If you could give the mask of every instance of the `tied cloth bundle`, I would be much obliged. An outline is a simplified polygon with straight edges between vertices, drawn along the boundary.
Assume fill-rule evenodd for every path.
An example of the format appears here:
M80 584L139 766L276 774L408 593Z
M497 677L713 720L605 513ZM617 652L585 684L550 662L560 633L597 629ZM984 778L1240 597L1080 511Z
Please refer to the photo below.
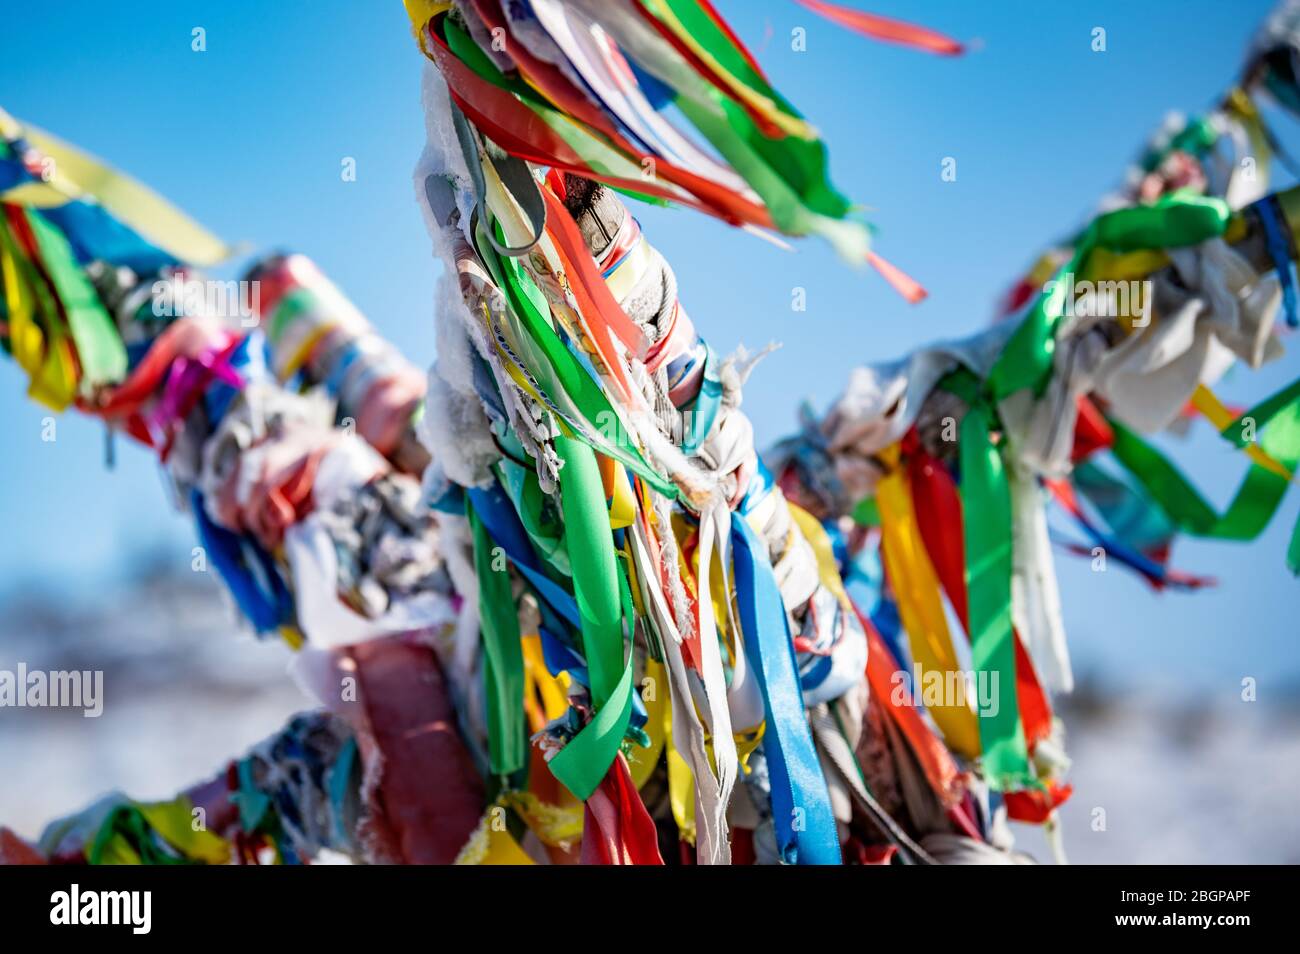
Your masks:
M753 450L753 426L739 406L752 357L719 358L684 310L673 273L615 193L650 191L571 159L547 132L585 129L551 115L563 94L570 119L583 107L608 127L590 96L564 94L579 73L593 86L600 56L644 83L623 55L638 37L637 57L662 56L662 43L644 30L647 8L703 11L707 4L605 4L598 16L582 4L474 5L410 5L422 47L438 66L424 80L428 142L414 181L443 273L436 316L438 359L429 377L430 410L420 424L433 460L424 477L460 592L477 592L479 625L460 634L449 675L466 707L460 722L484 741L491 806L461 860L488 863L545 847L552 861L581 830L581 859L605 863L657 863L665 843L699 864L759 860L811 864L874 860L934 861L922 841L936 835L978 843L997 855L996 805L979 776L964 772L903 694L889 691L893 664L843 588L830 534L816 517L789 505ZM600 85L600 106L666 136L652 117L604 98L632 86Z
M1043 504L1049 491L1090 534L1092 543L1162 586L1181 580L1142 548L1140 533L1152 533L1142 514L1156 513L1160 528L1222 539L1254 540L1275 514L1300 460L1300 380L1244 411L1228 411L1208 387L1234 357L1254 368L1281 352L1275 321L1280 298L1267 234L1280 223L1290 250L1300 215L1300 190L1266 196L1234 213L1223 200L1180 189L1143 203L1103 213L1084 231L1068 263L1018 322L1006 321L974 337L920 350L901 362L857 369L827 416L778 448L771 463L794 497L826 512L877 528L888 593L922 681L950 676L956 664L939 594L945 594L970 637L976 671L997 673L1003 697L994 714L931 708L947 742L964 755L980 754L994 784L1013 791L1028 780L1054 782L1040 750L1047 729L1039 680L1050 690L1068 691L1072 684ZM1174 423L1190 403L1247 459L1248 473L1226 510L1219 512L1142 436ZM1088 288L1136 275L1150 283L1151 307L1139 317L1083 302ZM1291 571L1300 573L1300 526L1286 554ZM881 575L867 566L857 576L879 594ZM863 560L861 533L854 559Z
M580 173L498 140L482 115L432 74L426 88L430 143L415 177L434 243L447 268L438 316L439 360L430 377L430 411L417 424L430 454L422 477L438 523L410 520L409 481L420 465L391 471L327 426L341 421L338 405L373 393L397 395L383 422L402 421L402 387L345 386L352 364L391 369L393 356L369 345L317 347L337 333L368 342L369 327L315 302L286 311L304 331L277 327L225 391L200 392L218 424L186 477L214 499L211 520L282 564L289 535L321 511L321 501L281 491L274 507L250 507L269 480L324 452L306 485L343 488L321 529L368 567L386 546L363 546L378 514L397 523L392 540L435 549L445 576L417 573L457 616L396 637L322 616L301 627L324 651L301 654L300 676L336 706L340 674L357 674L361 707L348 719L367 770L360 787L372 818L365 849L371 858L496 862L657 863L671 847L685 860L813 863L1007 859L998 803L1015 817L1045 819L1062 796L1049 710L1024 645L1008 624L1012 549L996 536L1014 511L1001 421L1013 394L1041 392L1035 359L1060 322L1059 298L1041 304L1015 332L983 343L996 372L1005 351L1031 355L999 375L945 374L945 392L964 406L959 489L946 462L906 432L883 454L886 471L919 460L919 476L860 510L890 512L889 578L910 590L909 619L938 636L940 582L974 642L977 667L1005 674L998 715L932 711L943 741L891 681L903 658L852 604L841 571L842 525L828 509L794 507L755 454L740 391L753 363L744 354L720 362L682 309L672 273L612 191ZM1193 246L1214 227L1219 208L1168 203L1153 221L1119 218L1096 225L1078 250ZM340 585L359 576L293 559L283 581L298 618L317 605L356 601L364 619L421 589ZM413 4L462 65L494 53L486 5ZM308 799L278 820L290 844L267 830L282 861L323 846L319 813ZM920 514L956 513L969 494L980 499L984 521L954 545ZM190 385L168 402L165 435L185 438ZM265 440L249 393L254 383L274 398L272 436ZM389 448L405 422L361 435ZM329 406L324 426L303 403L315 393ZM707 4L640 4L680 15ZM304 592L309 581L335 583L319 601ZM434 802L448 788L459 796L450 813ZM1033 766L1016 765L1016 731ZM484 812L477 827L465 824L465 807ZM970 555L996 555L972 575ZM215 340L237 352L245 337ZM909 491L932 506L907 508ZM250 480L229 481L251 462ZM351 453L332 459L337 440Z
M354 305L335 287L305 255L271 255L248 269L245 281L256 289L257 318L266 336L275 375L282 382L297 381L300 390L322 388L336 405L336 425L352 425L357 433L404 472L419 475L429 460L415 434L424 399L424 376L375 330Z
M1273 168L1280 163L1295 174L1298 169L1263 116L1270 101L1292 120L1300 115L1294 64L1300 44L1300 4L1286 0L1268 17L1252 42L1238 80L1202 115L1171 114L1138 154L1119 190L1101 200L1101 212L1154 203L1174 193L1218 198L1241 217L1229 242L1248 261L1244 264L1217 244L1168 256L1158 249L1106 256L1093 267L1094 288L1113 297L1091 303L1117 310L1147 332L1131 336L1123 362L1111 361L1137 388L1127 388L1118 373L1109 374L1112 390L1124 392L1111 410L1101 406L1098 390L1078 397L1078 417L1069 476L1047 482L1050 492L1084 538L1060 536L1064 548L1092 557L1098 547L1157 587L1196 588L1214 581L1172 569L1167 563L1176 534L1214 523L1185 493L1164 505L1109 452L1114 439L1106 417L1118 415L1122 424L1146 434L1162 429L1185 435L1192 421L1202 417L1221 432L1239 418L1256 426L1262 422L1220 402L1209 389L1239 360L1254 368L1279 356L1282 348L1271 328L1274 301L1279 291L1287 325L1294 328L1300 320L1292 269L1294 243L1286 210L1288 195L1266 199ZM997 315L1000 321L1017 317L1072 254L1083 233L1077 233L1042 255L1008 294ZM1140 375L1155 373L1170 386L1155 401ZM1268 468L1270 459L1259 445L1245 448L1253 460ZM1169 313L1157 327L1149 322L1153 305ZM1048 469L1061 477L1059 456ZM1209 296L1209 308L1188 303ZM1180 403L1180 411L1171 418L1171 405ZM1121 435L1124 452L1133 442Z
M0 863L180 865L189 864L298 864L335 859L360 862L367 857L357 837L367 828L369 807L361 802L361 767L355 738L346 721L324 712L295 715L283 728L211 780L193 786L171 800L141 803L115 791L76 814L50 822L33 845L26 844L6 829L0 829Z
M219 338L239 376L210 389L201 374L168 402L169 437L192 446L167 458L190 463L183 479L215 503L195 510L234 539L228 568L247 571L255 588L278 579L290 617L321 651L301 654L300 677L336 705L339 674L355 674L362 694L350 718L367 771L363 789L377 819L367 845L372 858L441 861L455 844L461 861L655 862L674 841L685 860L832 863L928 862L955 856L1002 857L995 807L979 778L961 771L907 698L889 691L890 664L877 635L846 598L826 528L785 500L753 453L752 427L738 406L750 359L718 360L678 305L673 275L613 196L582 176L509 164L450 104L444 87L432 130L449 149L438 174L417 175L438 243L459 286L440 322L439 412L421 420L421 432L437 437L439 420L457 425L425 471L441 524L435 537L462 612L452 626L389 636L311 612L335 605L342 572L284 556L321 507L319 487L372 490L391 476L358 445L334 433L305 405L300 387L324 378L324 396L340 404L350 389L330 385L330 350L315 347L337 328L367 337L356 320L317 320L310 305L300 338L278 326L268 336ZM280 493L274 507L254 507L264 475L301 474L312 495ZM471 759L485 780L490 803L476 832L463 830L463 809L484 798ZM130 406L152 411L155 390L141 384ZM158 379L170 376L175 348L153 360ZM521 725L533 729L538 744L521 760ZM445 651L450 685L428 646ZM192 429L188 413L201 403L206 419ZM433 535L427 526L405 530L422 543ZM263 402L273 404L269 432L259 416ZM434 773L445 781L434 793L422 782ZM325 450L313 472L298 466ZM212 335L202 326L193 336L202 347ZM343 514L344 529L369 519Z
M451 861L481 811L481 785L455 728L413 735L412 727L446 720L453 710L435 647L454 630L463 599L454 591L441 554L434 518L420 495L419 474L429 459L413 433L422 408L423 376L386 343L309 261L297 256L260 261L241 283L205 279L195 265L216 260L226 249L149 191L44 134L26 133L7 117L0 168L6 176L0 248L5 344L31 378L30 396L60 409L73 404L156 451L172 482L175 498L190 508L197 525L204 568L216 569L248 623L260 634L278 634L295 649L311 644L305 679L354 726L364 756L372 833L365 842L371 858ZM435 767L460 778L421 800L418 778ZM343 671L332 687L312 683L309 676L329 663ZM343 678L369 689L339 702Z
M177 499L191 504L206 551L255 628L301 641L305 615L331 620L320 626L324 643L343 642L331 619L361 615L352 630L411 630L452 617L429 516L419 502L418 475L427 457L412 434L423 398L423 376L379 337L350 304L301 256L260 262L241 283L208 280L195 267L223 247L147 190L46 135L28 135L8 119L1 161L7 177L0 244L8 350L31 377L30 396L59 408L72 405L155 449L171 477ZM51 190L66 201L52 206ZM45 183L44 168L59 170Z
M1044 781L1047 795L1015 792L1006 799L1012 818L1041 817L1064 795L1043 689L1068 691L1072 686L1044 501L1050 494L1087 540L1063 539L1069 550L1121 562L1155 587L1197 588L1213 581L1169 568L1170 545L1178 533L1251 540L1268 524L1292 479L1300 449L1300 381L1248 409L1228 409L1209 389L1238 359L1254 369L1282 353L1274 321L1281 298L1289 326L1297 323L1292 273L1298 205L1296 190L1267 195L1272 160L1290 164L1256 102L1261 89L1295 116L1300 3L1289 0L1260 29L1239 80L1201 117L1170 116L1089 226L1042 256L1006 297L989 332L919 350L902 361L857 369L824 420L806 411L802 433L777 446L767 460L790 496L821 516L840 516L848 583L897 657L914 660L918 680L948 678L956 665L939 593L945 594L969 635L976 664L997 673L1006 704L973 720L965 708L930 707L949 745L967 757L980 753L1000 788ZM1192 416L1202 416L1250 461L1247 476L1226 511L1220 513L1140 434L1184 427ZM1286 554L1289 568L1300 574L1299 526Z
M5 284L3 344L29 379L28 396L58 411L77 401L93 401L99 389L123 384L131 361L122 327L97 294L88 267L96 263L111 264L151 278L164 277L185 265L214 264L229 254L224 245L144 187L48 134L24 127L0 109L0 276Z

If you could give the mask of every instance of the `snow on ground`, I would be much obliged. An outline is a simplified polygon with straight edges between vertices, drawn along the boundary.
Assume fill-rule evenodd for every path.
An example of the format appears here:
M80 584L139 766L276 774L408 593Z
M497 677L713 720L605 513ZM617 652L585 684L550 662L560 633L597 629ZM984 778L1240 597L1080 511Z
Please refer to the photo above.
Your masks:
M0 708L0 823L34 837L47 821L85 806L106 792L119 788L138 798L161 798L215 773L299 709L311 707L286 674L287 648L240 635L218 587L209 577L154 567L101 606L77 608L40 591L23 592L0 607L0 668L103 670L105 704L100 718L88 719L72 710ZM1117 695L1095 679L1065 711L1075 795L1062 811L1066 852L1073 863L1300 863L1300 813L1293 811L1300 774L1300 699L1204 705L1204 697L1175 689ZM1043 862L1051 858L1039 831L1017 827L1018 844Z

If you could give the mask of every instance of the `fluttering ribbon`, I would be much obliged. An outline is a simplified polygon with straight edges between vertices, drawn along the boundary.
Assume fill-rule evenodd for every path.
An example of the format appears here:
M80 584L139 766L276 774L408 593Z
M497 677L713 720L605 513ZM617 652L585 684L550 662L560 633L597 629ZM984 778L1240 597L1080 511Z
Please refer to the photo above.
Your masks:
M1176 529L1158 506L1127 484L1101 471L1089 461L1076 464L1072 483L1064 480L1045 480L1044 484L1060 506L1075 519L1088 538L1088 546L1066 541L1065 545L1070 550L1081 555L1093 556L1098 546L1105 554L1139 573L1157 590L1167 587L1193 589L1215 584L1213 578L1192 575L1171 568L1162 561L1168 550L1168 536ZM1076 493L1076 486L1094 507L1102 511L1103 518L1111 527L1111 533L1106 533L1085 513ZM1129 538L1152 531L1164 537L1151 556ZM1117 536L1118 515L1132 511L1136 526L1122 527ZM1099 498L1110 510L1109 515L1098 502ZM1153 524L1149 531L1143 524Z
M1275 463L1285 468L1285 475L1272 466L1253 459L1244 479L1226 509L1221 513L1211 506L1162 454L1117 420L1110 420L1116 436L1112 453L1181 529L1196 536L1235 540L1251 540L1257 537L1271 521L1283 498L1300 461L1300 379L1241 414L1220 430L1221 437L1238 448L1248 447L1257 439L1259 448ZM1287 553L1287 564L1293 573L1300 575L1300 522L1292 533Z
M750 53L706 0L636 0L611 9L584 2L563 4L547 0L508 10L499 0L474 0L460 14L496 35L512 34L511 61L517 69L507 74L475 41L471 31L439 5L407 4L420 49L438 65L457 107L484 136L513 157L599 180L637 198L685 204L746 228L776 228L789 235L821 234L850 262L869 261L909 302L925 297L922 286L870 250L868 227L854 218L854 207L828 180L825 146L802 116L770 85ZM933 34L879 18L876 32L883 37L940 50ZM695 147L672 126L665 111L671 104L723 158L721 163Z
M961 43L927 28L820 0L796 0L799 4L840 25L874 39L906 46L940 55L955 56L964 52L965 48Z
M119 382L125 375L127 367L126 349L111 319L73 255L71 247L63 234L48 223L42 215L33 210L27 210L26 217L40 259L49 277L53 291L60 303L72 338L76 344L78 361L83 379L92 387Z
M57 209L71 202L94 203L146 241L168 253L175 260L201 266L212 266L229 257L232 249L149 189L89 155L30 125L20 125L0 109L0 135L9 141L27 141L52 162L44 166L42 178L31 177L0 192L0 201L34 208Z

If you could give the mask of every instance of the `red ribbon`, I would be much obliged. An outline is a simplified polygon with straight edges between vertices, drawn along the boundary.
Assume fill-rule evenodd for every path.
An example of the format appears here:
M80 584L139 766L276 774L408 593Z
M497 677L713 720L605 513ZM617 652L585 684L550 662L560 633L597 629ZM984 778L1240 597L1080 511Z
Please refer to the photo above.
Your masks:
M1101 450L1112 446L1114 438L1113 430L1105 417L1090 398L1085 395L1079 395L1077 402L1077 416L1071 460L1077 462L1084 459Z
M1028 790L1005 793L1004 797L1009 819L1030 824L1042 824L1047 821L1053 811L1067 800L1073 792L1072 785L1048 782L1045 790Z
M887 702L886 709L909 744L930 784L945 805L953 805L961 797L960 772L950 752L924 721L911 698L905 694L900 700L896 695L895 675L899 670L899 664L871 621L854 607L868 640L868 659L866 673L872 697Z
M795 0L801 5L842 26L866 36L880 41L902 45L940 55L953 56L962 54L965 48L963 44L928 28L818 0Z
M514 156L602 182L635 193L654 196L691 207L736 225L747 223L770 229L773 223L767 209L714 182L679 168L661 158L655 158L655 173L687 190L688 195L664 188L651 179L629 179L602 173L590 168L582 157L535 113L511 93L479 77L452 53L435 28L437 18L433 19L428 30L430 52L459 108L492 141ZM605 121L593 127L629 156L639 156ZM547 77L524 70L549 96L554 90ZM557 101L567 109L567 97L561 92ZM590 116L589 110L574 114L575 118Z
M586 802L581 857L582 865L663 865L657 842L657 831L632 781L624 758L620 755L614 762L597 789L597 794Z
M918 528L936 573L963 628L969 633L968 606L964 569L964 541L961 502L954 482L944 467L921 447L913 429L905 440L904 447ZM1017 696L1026 740L1031 753L1036 743L1050 735L1052 713L1047 697L1039 683L1031 661L1017 632L1015 638Z
M868 251L865 256L868 262L891 286L899 294L910 304L916 304L928 297L928 292L921 284L884 258L873 251Z

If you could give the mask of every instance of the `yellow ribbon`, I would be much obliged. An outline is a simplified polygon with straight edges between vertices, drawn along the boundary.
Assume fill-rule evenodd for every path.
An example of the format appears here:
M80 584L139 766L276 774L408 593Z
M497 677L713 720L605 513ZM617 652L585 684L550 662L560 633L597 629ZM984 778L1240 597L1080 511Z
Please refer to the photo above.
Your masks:
M535 634L522 636L521 643L524 665L524 677L525 707L529 720L530 730L535 733L541 731L547 723L561 716L568 708L567 694L563 679L552 676L546 666L539 636ZM567 682L567 676L561 675Z
M936 576L916 523L910 488L904 473L899 467L899 449L896 443L881 454L890 471L878 481L876 498L882 526L884 562L915 662L922 672L922 683L914 687L917 698L924 701L923 688L930 672L941 673L944 687L948 684L947 673L959 671L959 667L948 626ZM970 706L964 702L960 705L940 704L926 706L950 748L969 758L977 757L981 751L977 719Z
M846 612L852 612L852 604L843 586L831 541L822 524L811 514L794 504L787 501L787 505L796 525L815 553L820 582L834 595Z
M135 806L155 833L182 856L192 861L215 865L229 863L231 856L230 845L226 840L206 829L194 827L194 806L187 795L181 795L171 801L141 804ZM141 865L143 860L124 836L118 834L109 839L100 855L100 864L113 865Z
M544 844L567 849L582 835L584 824L584 805L576 801L571 804L560 805L544 802L530 792L516 791L503 794L503 803L513 808L525 821L533 832Z
M453 3L443 0L403 0L406 12L410 21L413 35L416 39L422 52L427 56L428 52L425 46L423 28L434 16L451 8Z
M141 805L139 809L152 828L166 841L188 858L210 864L226 864L230 858L230 846L224 839L205 828L195 828L194 807L188 796L182 795L171 801Z
M1192 396L1192 404L1215 428L1221 432L1237 420L1237 416L1224 406L1208 387L1200 383ZM1246 443L1242 448L1252 461L1289 481L1294 476L1285 466L1266 453L1256 442Z
M35 208L59 207L69 201L91 199L154 245L181 261L200 266L213 266L231 256L231 248L151 190L86 153L35 127L17 124L6 114L0 114L0 124L11 133L18 127L29 142L53 161L45 181L20 184L0 193L0 201Z
M666 672L662 663L646 658L642 683L642 699L648 712L645 730L650 739L651 745L647 750L637 746L629 746L625 754L632 780L638 789L644 786L656 767L666 744L671 718L668 703L668 686Z
M522 849L504 824L505 807L499 803L489 807L453 862L454 865L531 865L536 864Z
M609 499L610 524L612 531L631 526L636 518L636 502L623 465L613 460L612 495Z
M55 410L64 410L75 397L76 382L71 354L61 328L52 328L48 348L46 335L37 321L37 291L28 275L29 264L19 253L7 231L0 229L0 278L3 282L9 325L11 350L17 362L29 378L28 396Z
M671 709L666 707L664 714L670 805L681 838L691 844L695 843L696 834L695 821L695 787L692 769L673 744Z
M788 135L805 140L816 140L817 133L808 122L783 110L769 97L756 91L723 67L706 47L700 44L679 20L669 6L657 0L649 0L646 5L650 7L655 15L723 81L728 88L726 92L749 105Z

